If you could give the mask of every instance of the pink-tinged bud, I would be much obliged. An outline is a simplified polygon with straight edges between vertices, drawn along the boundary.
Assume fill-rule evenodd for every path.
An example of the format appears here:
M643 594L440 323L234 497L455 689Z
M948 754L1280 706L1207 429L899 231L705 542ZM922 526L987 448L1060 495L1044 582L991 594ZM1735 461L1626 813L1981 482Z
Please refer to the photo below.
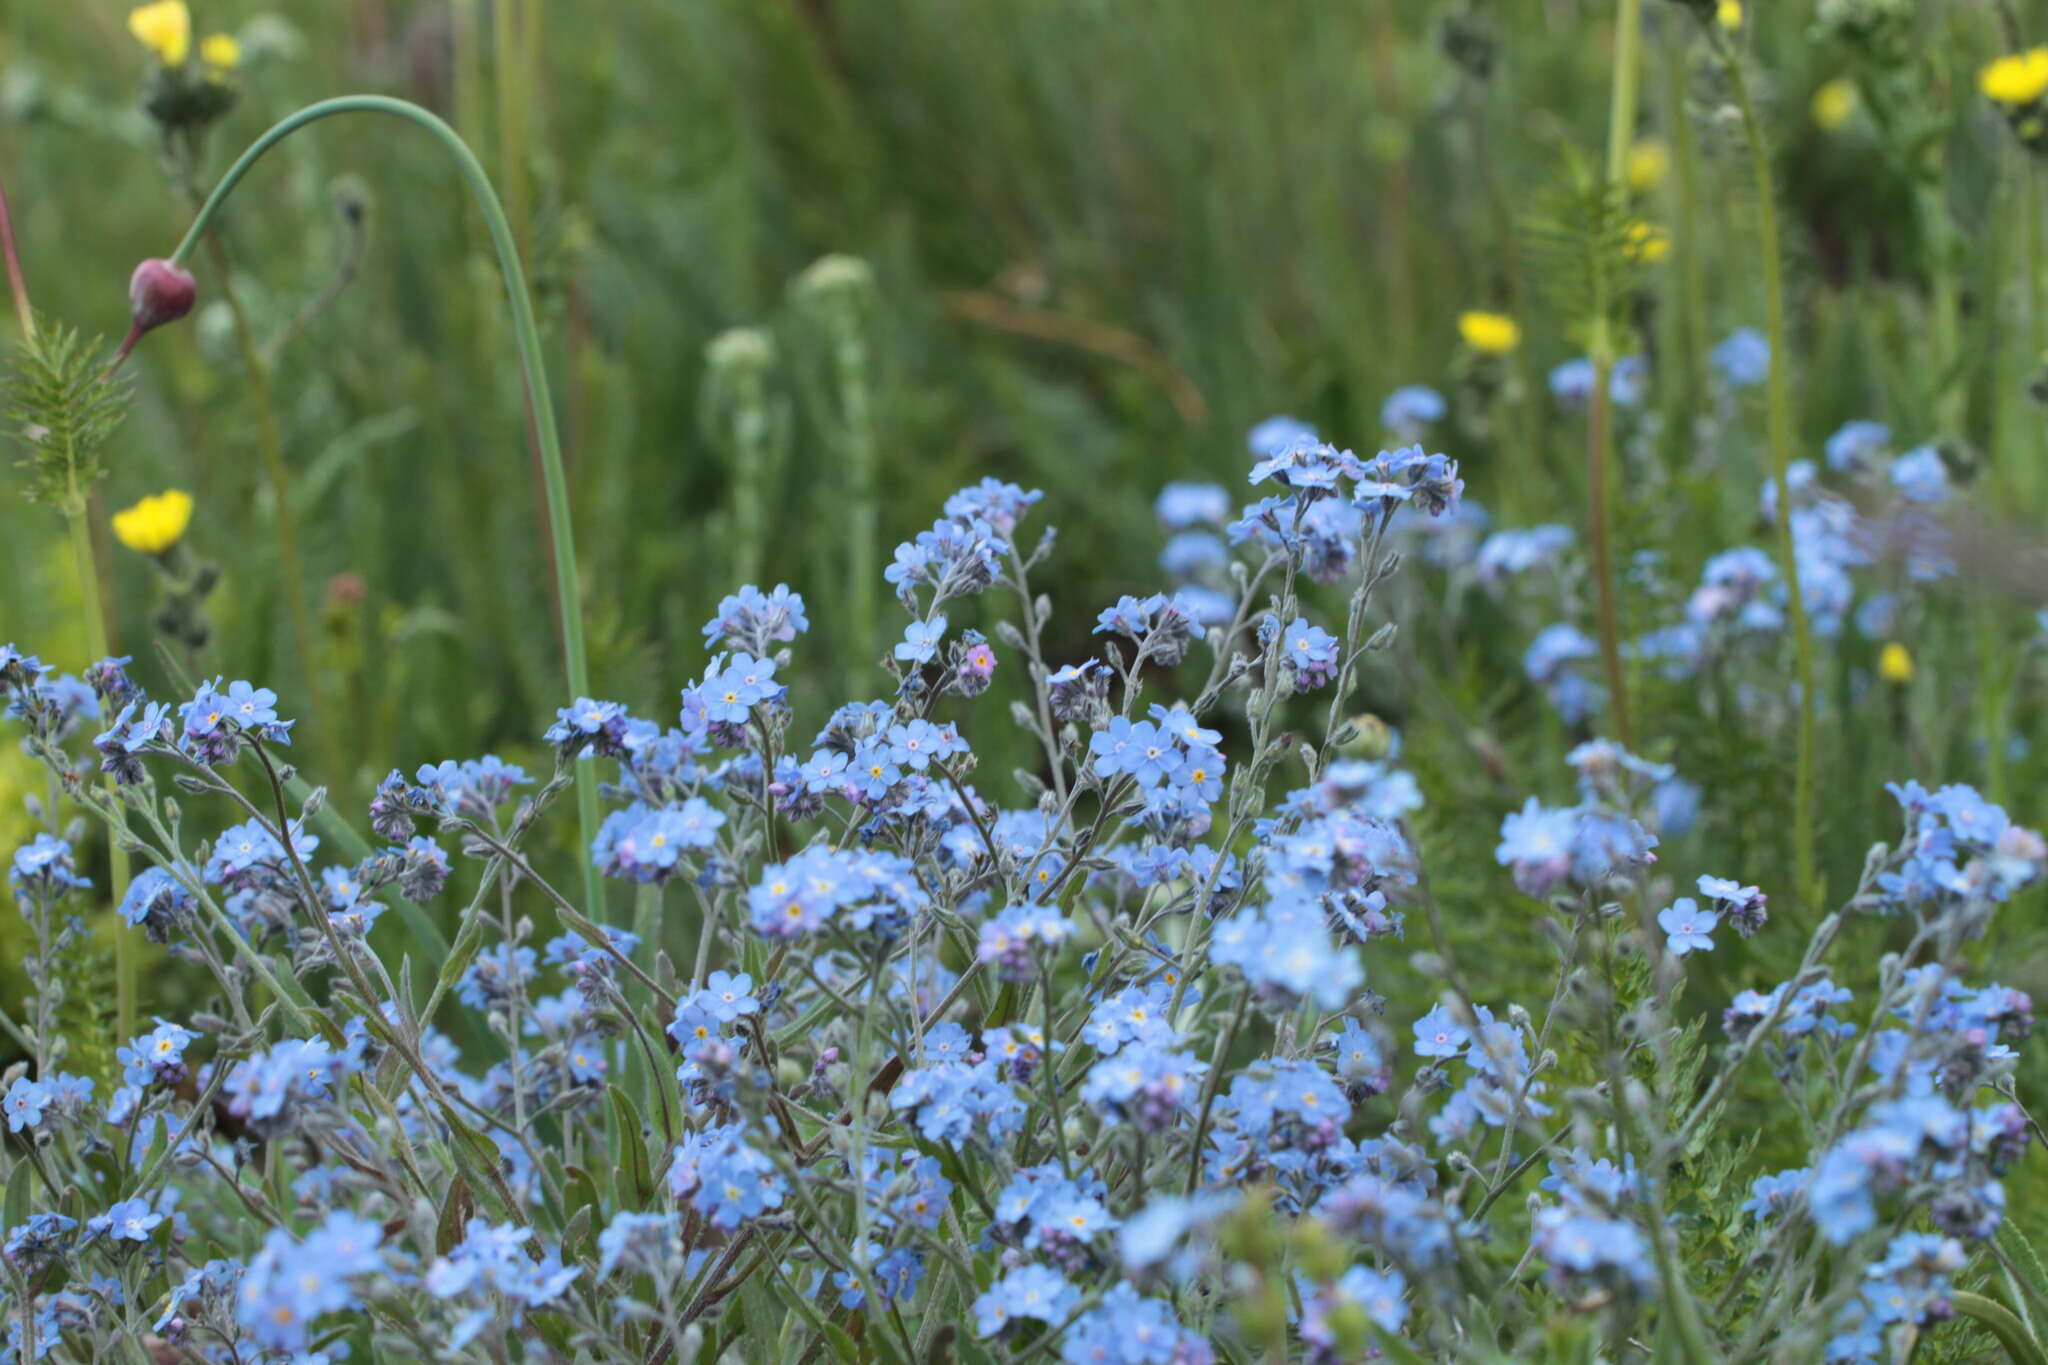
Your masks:
M191 312L197 296L194 276L165 259L151 258L140 263L131 276L130 289L131 310L134 328L138 334L184 317Z
M192 274L165 259L151 258L143 261L135 269L130 280L131 324L129 331L101 377L111 376L125 360L145 333L161 325L181 319L192 311L196 298L196 283Z

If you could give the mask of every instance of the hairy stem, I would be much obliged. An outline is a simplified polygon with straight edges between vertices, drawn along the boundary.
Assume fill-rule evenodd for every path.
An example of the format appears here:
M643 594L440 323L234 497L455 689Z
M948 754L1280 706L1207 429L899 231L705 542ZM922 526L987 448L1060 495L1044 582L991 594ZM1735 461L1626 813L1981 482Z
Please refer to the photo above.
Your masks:
M75 488L63 507L81 593L81 616L86 629L88 655L93 662L108 656L109 648L98 570L86 514L87 504L81 490ZM127 1039L136 1032L138 971L134 935L121 926L114 933L117 1037ZM130 879L129 857L116 832L109 830L108 851L112 904L118 906L125 897ZM109 801L119 801L111 775L102 775L102 785Z

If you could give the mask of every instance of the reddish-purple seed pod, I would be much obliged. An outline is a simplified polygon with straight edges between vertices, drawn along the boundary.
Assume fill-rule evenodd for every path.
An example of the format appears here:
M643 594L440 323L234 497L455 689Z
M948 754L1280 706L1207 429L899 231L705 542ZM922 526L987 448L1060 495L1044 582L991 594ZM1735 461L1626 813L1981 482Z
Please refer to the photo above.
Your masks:
M196 298L196 283L192 274L165 259L151 258L140 263L132 274L129 289L133 324L137 335L161 325L181 319L191 312Z

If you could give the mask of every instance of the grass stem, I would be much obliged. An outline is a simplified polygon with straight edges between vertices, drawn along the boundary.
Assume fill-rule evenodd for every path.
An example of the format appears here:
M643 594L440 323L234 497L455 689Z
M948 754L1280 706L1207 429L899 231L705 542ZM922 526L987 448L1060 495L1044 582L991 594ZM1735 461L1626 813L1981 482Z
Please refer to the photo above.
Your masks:
M350 95L317 102L291 114L256 139L232 165L200 209L170 261L181 266L241 180L269 149L301 128L331 116L355 113L383 114L409 121L433 135L449 154L473 192L499 258L543 466L545 507L551 535L568 699L589 695L588 670L580 586L561 445L537 324L512 229L483 166L453 128L430 111L406 101L379 95ZM577 800L583 852L594 842L599 822L596 771L588 761L577 764ZM580 856L588 913L602 923L604 902L602 881L587 855Z
M1739 112L1755 184L1758 221L1758 253L1766 304L1766 332L1769 348L1766 400L1771 475L1780 513L1776 518L1779 553L1787 590L1786 610L1793 630L1798 708L1794 805L1794 844L1798 894L1814 907L1822 900L1815 850L1815 742L1816 708L1814 645L1791 528L1791 502L1787 477L1794 437L1780 244L1770 151L1739 54L1718 29L1708 26Z

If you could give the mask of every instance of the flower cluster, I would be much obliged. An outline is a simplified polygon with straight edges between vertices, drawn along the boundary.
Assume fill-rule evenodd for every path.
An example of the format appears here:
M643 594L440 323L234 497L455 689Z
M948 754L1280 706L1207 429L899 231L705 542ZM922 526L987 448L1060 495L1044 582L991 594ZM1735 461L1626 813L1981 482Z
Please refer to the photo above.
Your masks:
M740 587L704 626L705 666L663 713L580 697L523 751L391 769L359 814L294 797L270 750L290 736L269 689L214 681L175 708L151 700L114 659L63 689L32 656L0 650L10 711L83 808L118 824L140 859L118 919L212 984L208 1011L118 1040L103 1098L57 1027L61 966L86 940L66 914L94 891L77 832L48 828L12 853L8 874L46 987L22 1033L32 1063L9 1077L8 1321L29 1354L81 1360L141 1338L210 1365L267 1365L429 1349L489 1360L676 1356L778 1327L786 1353L1007 1354L1089 1365L1455 1357L1477 1334L1472 1284L1487 1286L1489 1349L1533 1359L1564 1326L1618 1359L1632 1342L1697 1337L1707 1354L1768 1322L1816 1359L1863 1362L1955 1310L1983 1244L2006 1228L2006 1178L2034 1131L2012 1084L2033 1005L2010 987L1968 985L1960 952L2048 867L2048 845L1967 786L1895 786L1904 822L1781 984L1742 989L1728 962L1782 947L1785 895L1683 864L1704 794L1670 763L1582 734L1546 792L1470 796L1450 815L1398 730L1350 711L1371 658L1395 636L1381 589L1418 536L1426 565L1506 601L1572 585L1573 533L1556 526L1486 533L1452 461L1414 445L1364 458L1280 418L1252 433L1249 507L1210 484L1173 484L1157 500L1172 590L1123 597L1065 637L1046 635L1020 536L1039 495L992 479L956 494L887 570L908 618L877 689L798 729L795 646L811 619L797 592ZM1696 664L1782 626L1779 565L1741 547L1711 560L1683 609ZM1034 752L1015 783L991 781L968 727L997 667L971 594L1023 603L1028 629L995 628L1023 694L1009 715ZM1556 960L1547 1004L1502 992L1461 919L1481 900L1528 922ZM1684 1252L1721 1186L1739 1255L1789 1279L1798 1323L1731 1275L1705 1297ZM1576 724L1603 714L1591 639L1557 621L1528 644L1527 671ZM569 851L612 903L568 890L537 831L582 764L604 773L594 841ZM1857 541L1833 504L1806 482L1786 512L1816 565ZM1934 485L1861 430L1829 462L1852 477L1881 466L1906 502ZM1794 1115L1754 1148L1713 1131L1737 1084L1744 1102ZM1900 936L1874 974L1822 960L1846 925ZM1408 442L1445 419L1442 396L1409 388L1381 416ZM1480 857L1432 883L1447 818L1472 828L1484 805ZM1714 356L1726 388L1755 382L1761 339L1733 337ZM1496 357L1515 343L1481 319L1468 344Z

